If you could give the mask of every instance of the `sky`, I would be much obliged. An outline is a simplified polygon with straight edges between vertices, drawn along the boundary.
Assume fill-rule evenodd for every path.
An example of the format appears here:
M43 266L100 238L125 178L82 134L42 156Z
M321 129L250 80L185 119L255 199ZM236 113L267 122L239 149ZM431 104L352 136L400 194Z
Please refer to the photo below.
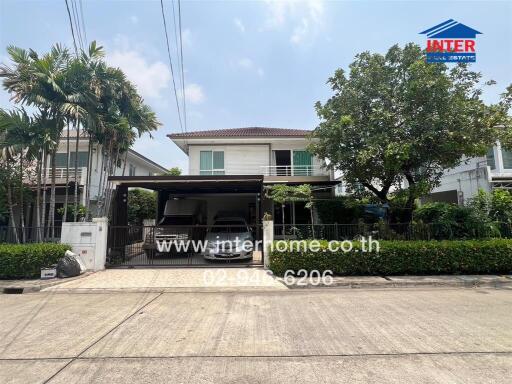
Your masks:
M256 126L307 129L314 129L318 123L314 107L316 101L325 102L332 93L325 81L339 68L347 69L356 54L365 51L384 53L393 45L413 42L425 47L425 36L418 33L448 19L454 19L484 33L476 38L477 60L472 69L482 72L485 80L494 79L498 84L485 90L483 96L486 102L493 103L512 81L512 1L222 1L181 1L187 131ZM134 149L167 168L177 166L186 171L188 167L187 157L165 135L181 131L178 119L159 0L82 0L87 41L95 40L106 49L106 59L111 65L120 67L137 87L144 100L155 112L162 125L153 138L143 137L136 141ZM44 53L55 43L61 43L71 48L73 44L66 8L65 0L0 0L0 62L9 63L5 48L10 44ZM170 0L164 0L175 75L178 69ZM0 88L0 108L12 108L8 93Z

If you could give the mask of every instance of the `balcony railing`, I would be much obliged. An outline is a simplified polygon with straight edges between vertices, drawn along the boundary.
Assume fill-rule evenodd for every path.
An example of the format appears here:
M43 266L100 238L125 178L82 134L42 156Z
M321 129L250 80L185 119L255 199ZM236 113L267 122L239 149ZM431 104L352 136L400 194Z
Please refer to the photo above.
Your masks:
M70 181L75 181L75 168L70 168L68 169L64 167L56 167L55 170L55 178L57 183L63 183L67 179ZM87 175L87 167L81 167L77 169L77 173L76 177L79 184L85 184L85 179ZM47 171L47 183L51 182L52 178L53 171L50 167Z
M292 165L280 166L274 165L276 166L261 166L262 174L266 176L329 176L329 171L321 166L310 166Z

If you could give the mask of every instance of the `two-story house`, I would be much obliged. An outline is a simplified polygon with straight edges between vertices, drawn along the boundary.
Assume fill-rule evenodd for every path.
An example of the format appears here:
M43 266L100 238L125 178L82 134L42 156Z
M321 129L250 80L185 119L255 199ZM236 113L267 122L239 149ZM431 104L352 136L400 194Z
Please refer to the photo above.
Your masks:
M479 189L489 192L496 188L512 189L512 151L504 150L498 141L493 148L490 148L486 156L467 159L459 166L445 171L442 178L439 186L433 190L431 194L424 199L424 201L441 201L455 203L462 205L468 202L471 198L475 197Z
M143 187L159 191L159 215L161 215L166 201L173 198L197 198L206 201L209 225L219 213L224 211L241 212L251 224L259 224L264 213L272 213L279 225L282 214L281 207L265 197L264 186L281 183L293 185L308 184L314 185L315 195L328 197L333 195L333 188L339 182L334 179L333 172L327 169L325 161L314 156L307 151L309 130L255 127L226 129L170 134L169 138L189 157L188 175L183 176L141 177L110 177L118 187L119 200L129 187ZM285 224L310 223L310 213L304 206L305 202L292 202L285 205ZM119 217L115 222L120 225L125 222L125 218Z
M67 165L68 149L67 134L62 135L55 158L56 206L56 224L60 225L62 219L58 211L64 205L66 181L68 185L68 204L72 205L74 201L74 187L76 179L79 194L78 198L79 204L86 206L86 196L89 196L92 213L95 214L95 209L98 199L102 195L99 191L113 186L105 184L107 177L102 169L104 162L104 158L101 153L101 149L97 144L92 147L91 159L89 159L89 138L81 132L78 145L78 152L76 152L76 131L71 130L70 134L69 149L69 169ZM158 164L130 148L126 158L126 166L123 157L119 162L114 174L119 176L123 174L131 176L151 176L166 173L166 169ZM48 213L50 201L50 188L53 170L49 160L46 169L46 174L41 183L46 184L47 193L45 206ZM26 222L30 226L35 224L35 207L29 207L25 211L27 215ZM87 194L87 178L89 166L90 190ZM78 166L75 173L75 161L78 157Z

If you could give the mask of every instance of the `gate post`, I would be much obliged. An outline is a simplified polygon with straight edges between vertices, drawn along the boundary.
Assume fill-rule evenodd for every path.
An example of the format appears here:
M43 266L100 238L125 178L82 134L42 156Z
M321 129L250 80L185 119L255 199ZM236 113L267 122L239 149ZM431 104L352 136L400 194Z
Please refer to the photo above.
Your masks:
M96 234L95 253L94 270L101 270L105 269L107 253L108 226L108 217L100 217L98 218L93 218L93 223L96 224Z
M273 220L263 220L263 252L264 268L269 269L270 254L274 237L274 227Z

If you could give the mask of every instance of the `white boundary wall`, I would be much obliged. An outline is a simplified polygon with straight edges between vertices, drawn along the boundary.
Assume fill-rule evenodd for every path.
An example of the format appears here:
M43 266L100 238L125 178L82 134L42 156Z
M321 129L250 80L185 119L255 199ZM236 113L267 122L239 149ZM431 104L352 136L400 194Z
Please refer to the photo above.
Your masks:
M72 251L80 256L84 262L88 270L96 271L105 269L107 246L108 222L108 218L94 218L92 222L67 222L62 224L61 243L69 244L72 248Z

